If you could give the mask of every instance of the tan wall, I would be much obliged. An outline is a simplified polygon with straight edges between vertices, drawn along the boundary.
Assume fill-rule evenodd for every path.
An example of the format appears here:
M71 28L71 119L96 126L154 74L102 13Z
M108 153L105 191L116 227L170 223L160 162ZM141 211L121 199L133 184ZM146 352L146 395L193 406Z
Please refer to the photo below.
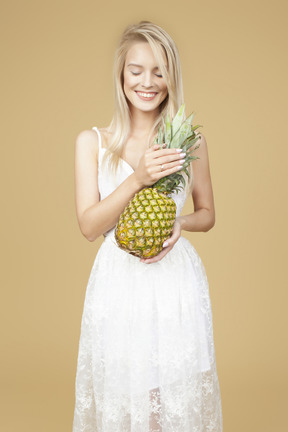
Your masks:
M209 281L213 311L216 357L222 396L224 432L281 432L285 430L287 399L287 260L287 130L287 1L176 1L114 2L53 0L43 1L7 2L1 18L2 41L5 45L1 68L2 129L1 208L2 224L2 325L1 354L2 431L57 432L71 431L74 405L74 384L82 311L87 281L101 239L91 244L81 235L76 218L74 199L74 142L79 131L96 126L107 126L112 114L112 60L118 37L126 25L144 19L152 20L165 28L176 41L181 55L187 111L195 111L195 118L207 140L216 211L216 224L210 232L186 234L203 260ZM190 201L184 209L190 213L193 208Z

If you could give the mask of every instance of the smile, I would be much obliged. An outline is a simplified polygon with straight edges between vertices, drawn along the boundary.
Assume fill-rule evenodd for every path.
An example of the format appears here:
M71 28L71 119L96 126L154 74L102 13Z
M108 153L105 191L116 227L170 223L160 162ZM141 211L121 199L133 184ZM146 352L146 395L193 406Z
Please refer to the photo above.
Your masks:
M157 94L157 92L146 92L148 93L136 91L137 95L143 100L150 100L154 99L154 98Z

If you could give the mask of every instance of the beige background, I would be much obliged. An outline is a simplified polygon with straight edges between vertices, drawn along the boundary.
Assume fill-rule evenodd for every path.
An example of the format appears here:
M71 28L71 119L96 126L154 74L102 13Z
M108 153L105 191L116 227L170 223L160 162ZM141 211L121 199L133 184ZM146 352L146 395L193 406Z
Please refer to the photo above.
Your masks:
M207 271L213 311L215 346L223 408L224 432L283 432L287 430L287 302L287 113L287 2L278 0L206 1L142 1L105 2L64 0L7 2L2 8L1 27L3 49L1 71L2 128L1 151L2 280L1 397L1 431L60 432L72 431L74 403L74 384L81 319L87 281L101 239L91 244L81 235L76 218L74 199L74 143L78 133L93 126L106 127L112 115L112 60L118 37L127 25L143 19L152 20L165 28L176 41L181 56L187 112L195 111L195 118L207 140L216 211L216 225L208 233L185 233L200 255ZM191 200L185 207L186 213L193 210Z

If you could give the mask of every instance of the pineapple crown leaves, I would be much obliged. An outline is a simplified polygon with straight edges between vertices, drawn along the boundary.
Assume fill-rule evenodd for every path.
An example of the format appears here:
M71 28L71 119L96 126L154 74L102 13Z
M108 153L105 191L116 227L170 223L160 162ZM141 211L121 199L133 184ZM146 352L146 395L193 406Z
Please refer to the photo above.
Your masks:
M192 160L198 159L200 158L190 154L198 148L199 148L200 144L192 148L199 139L198 134L194 131L199 127L203 127L200 125L192 126L192 121L194 116L194 112L185 119L185 104L182 103L172 122L167 114L165 121L163 117L162 118L163 127L159 126L158 132L154 142L155 144L159 144L162 149L165 142L166 144L166 148L180 148L186 153L185 160L181 170L176 173L170 175L162 178L152 186L157 188L159 191L172 193L174 191L178 193L186 184L184 172L189 179L189 173L188 168Z

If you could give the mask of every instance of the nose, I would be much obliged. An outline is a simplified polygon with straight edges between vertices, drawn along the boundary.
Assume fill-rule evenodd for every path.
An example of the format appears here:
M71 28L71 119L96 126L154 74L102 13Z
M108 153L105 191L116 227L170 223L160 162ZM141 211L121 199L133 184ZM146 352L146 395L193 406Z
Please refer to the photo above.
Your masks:
M143 87L148 88L152 86L153 84L152 76L150 72L147 71L147 72L143 74L142 88Z

